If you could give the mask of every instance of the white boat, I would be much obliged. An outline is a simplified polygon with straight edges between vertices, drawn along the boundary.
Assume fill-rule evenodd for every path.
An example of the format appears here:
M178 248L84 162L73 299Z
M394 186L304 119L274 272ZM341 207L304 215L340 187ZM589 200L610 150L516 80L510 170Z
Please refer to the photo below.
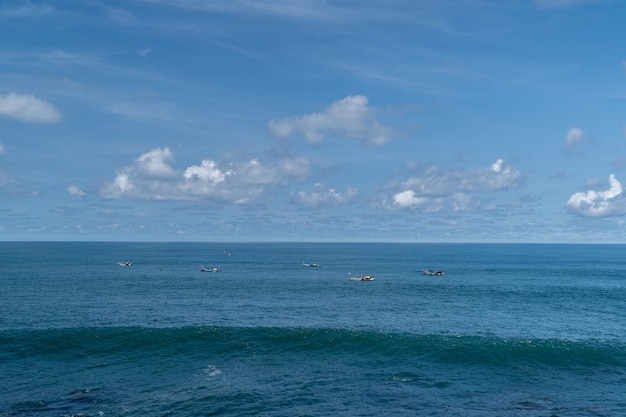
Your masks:
M205 272L217 272L221 271L221 267L219 266L214 267L208 266L200 266L200 271Z
M230 251L226 250L224 250L224 255L228 256L232 256L232 253Z
M353 281L374 281L375 279L375 277L371 275L364 275L362 274L358 276L354 276L350 273L347 274L347 279Z
M116 263L120 266L131 266L132 264L132 262L128 261L124 261Z
M305 267L319 267L319 264L315 263L302 263L302 266Z
M442 276L445 275L445 272L441 270L427 269L423 269L423 271L422 271L424 275L438 276Z

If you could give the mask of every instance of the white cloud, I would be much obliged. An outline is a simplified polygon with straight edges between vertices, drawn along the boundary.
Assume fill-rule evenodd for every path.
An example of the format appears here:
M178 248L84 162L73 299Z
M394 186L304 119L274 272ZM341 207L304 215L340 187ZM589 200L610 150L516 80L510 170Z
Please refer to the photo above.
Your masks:
M333 188L327 187L320 183L316 183L311 193L301 192L296 193L297 202L308 207L318 207L327 205L344 204L353 200L358 194L358 190L354 188L349 188L343 193L340 192Z
M316 144L322 142L327 135L339 135L354 139L366 140L370 143L380 145L390 140L392 136L392 129L379 124L375 117L375 110L368 106L368 100L366 96L356 95L347 97L332 104L320 113L314 113L307 115L278 120L274 119L267 123L270 129L277 137L286 138L294 134L302 134L310 144Z
M130 180L128 172L126 172L127 168L125 170L117 174L115 178L112 182L105 185L100 192L105 198L120 198L124 195L128 195L131 194L133 186Z
M67 190L68 194L75 197L80 197L78 198L85 196L85 192L83 191L79 188L75 186L71 186L67 188Z
M14 93L10 93L5 95L0 95L0 114L9 117L25 122L44 123L52 123L61 120L61 114L54 106L31 95L19 95Z
M305 158L297 157L293 158L283 159L280 163L279 168L282 174L287 177L291 177L296 178L300 180L304 180L309 176L311 172L311 168L309 162Z
M521 184L523 178L519 170L504 164L503 159L499 159L487 168L468 170L453 170L445 172L438 166L431 166L423 170L420 175L414 176L401 183L398 191L392 193L390 208L404 208L419 209L425 211L439 211L447 208L452 211L468 211L480 207L480 201L473 195L479 193L491 193L516 188Z
M579 128L574 127L569 130L565 138L565 143L567 147L571 147L579 143L584 139L585 135L583 131Z
M567 201L566 206L572 213L585 217L607 217L621 215L626 213L626 199L624 198L623 189L621 184L612 173L609 178L610 186L608 190L602 191L595 191L591 190L584 192L579 192L572 195Z
M475 210L480 207L480 200L472 195L467 193L463 193L459 192L454 194L451 199L451 210L455 212L467 212ZM488 210L495 208L491 204L484 207Z
M266 187L284 184L293 179L304 179L311 169L307 161L301 158L281 160L276 164L266 164L256 159L228 164L225 169L217 162L206 158L197 165L191 165L182 170L176 170L167 162L173 159L173 154L169 148L156 148L140 156L129 166L123 168L112 181L104 185L100 192L106 198L132 198L150 200L208 200L232 202L242 204L252 201L264 192Z
M165 149L157 148L152 150L144 154L137 158L137 167L143 172L150 176L165 177L171 176L174 174L174 170L165 162L173 159L173 154L170 149L166 147Z
M426 197L418 197L413 190L406 190L393 195L393 204L400 208L409 208L422 206L428 203L429 199Z
M237 166L236 171L238 175L238 180L243 183L252 184L268 184L280 182L280 172L276 167L262 164L258 159L252 159L251 160L241 163Z
M484 189L487 191L495 191L504 190L518 186L521 179L521 173L516 169L509 166L503 166L504 161L502 159L498 159L495 163L490 166L489 171L483 172L480 170L475 171L477 185L475 189Z
M214 185L223 182L228 175L232 175L232 171L223 172L218 169L216 162L209 160L203 160L200 166L191 166L186 169L184 176L185 180L190 181L196 180Z

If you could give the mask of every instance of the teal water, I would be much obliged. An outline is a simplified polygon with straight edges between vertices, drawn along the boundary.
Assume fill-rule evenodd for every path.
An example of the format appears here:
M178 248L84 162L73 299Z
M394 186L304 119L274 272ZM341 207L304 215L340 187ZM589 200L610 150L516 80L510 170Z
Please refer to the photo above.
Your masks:
M624 245L387 244L11 243L0 244L0 416L121 416L276 415L347 416L395 415L462 416L626 416L626 263L622 259ZM346 273L375 275L374 282L347 281ZM422 268L444 269L444 277L421 275ZM200 272L199 265L220 265L221 272ZM319 268L302 268L302 262L318 262ZM134 262L130 268L116 265L124 259Z

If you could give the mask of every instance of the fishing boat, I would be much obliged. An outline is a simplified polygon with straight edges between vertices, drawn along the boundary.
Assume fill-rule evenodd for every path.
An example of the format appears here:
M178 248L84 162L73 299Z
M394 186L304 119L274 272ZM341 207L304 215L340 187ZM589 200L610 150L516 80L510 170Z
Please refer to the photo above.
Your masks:
M302 263L302 266L305 267L319 267L319 264L315 263Z
M437 276L441 276L445 275L445 272L441 270L427 269L423 269L423 271L422 271L424 275Z
M347 279L353 281L374 281L375 279L375 277L371 275L364 275L362 274L358 276L355 276L350 273L347 274Z
M128 261L124 261L116 263L120 266L131 266L132 264L132 262Z
M203 272L217 272L221 271L221 267L219 266L200 266L200 271Z

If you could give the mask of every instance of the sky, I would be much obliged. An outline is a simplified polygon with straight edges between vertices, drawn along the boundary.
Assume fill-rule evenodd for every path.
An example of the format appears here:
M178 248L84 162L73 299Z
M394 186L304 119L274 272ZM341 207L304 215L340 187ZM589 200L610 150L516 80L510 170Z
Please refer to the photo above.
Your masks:
M0 241L189 241L250 242L254 241L626 243L626 5L623 0L54 0L3 0L0 4Z

